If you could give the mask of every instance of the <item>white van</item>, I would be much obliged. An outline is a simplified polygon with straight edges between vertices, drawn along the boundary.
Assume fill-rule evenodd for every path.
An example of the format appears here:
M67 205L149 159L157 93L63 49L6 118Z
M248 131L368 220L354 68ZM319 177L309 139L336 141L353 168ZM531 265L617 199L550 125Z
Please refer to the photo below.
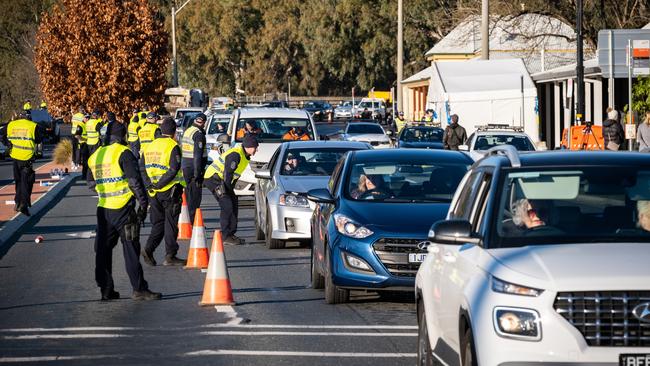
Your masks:
M315 125L308 113L304 110L285 108L243 108L233 111L233 119L228 128L228 134L219 137L219 141L223 143L224 151L241 142L243 137L246 123L252 124L259 143L258 152L252 157L249 165L235 185L235 194L240 195L254 195L254 186L257 181L255 177L255 171L267 165L272 155L283 141L288 141L284 135L296 127L302 129L311 140L319 140Z

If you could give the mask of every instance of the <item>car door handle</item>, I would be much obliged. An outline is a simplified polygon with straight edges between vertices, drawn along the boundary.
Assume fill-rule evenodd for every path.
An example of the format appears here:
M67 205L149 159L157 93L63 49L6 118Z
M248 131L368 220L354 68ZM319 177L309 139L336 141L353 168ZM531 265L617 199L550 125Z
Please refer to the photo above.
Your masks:
M443 260L449 263L453 263L456 262L456 257L453 253L447 252L443 255Z

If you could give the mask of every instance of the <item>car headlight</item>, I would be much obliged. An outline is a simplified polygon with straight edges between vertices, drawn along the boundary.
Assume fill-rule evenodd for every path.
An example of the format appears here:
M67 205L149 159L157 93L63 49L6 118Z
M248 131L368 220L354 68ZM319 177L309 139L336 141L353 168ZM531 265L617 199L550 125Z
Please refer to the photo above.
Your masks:
M494 326L499 336L506 338L513 338L522 340L535 341L541 340L541 328L540 317L537 311L530 309L503 307L496 307L494 310Z
M279 201L279 205L283 206L294 207L309 207L309 203L306 197L292 194L281 194Z
M339 214L334 214L335 224L338 232L349 237L356 238L360 239L365 238L373 234L373 232L365 227L360 225L356 223L346 216Z
M527 287L510 283L499 279L495 277L492 277L492 290L499 293L518 295L522 296L537 297L543 293L543 290Z

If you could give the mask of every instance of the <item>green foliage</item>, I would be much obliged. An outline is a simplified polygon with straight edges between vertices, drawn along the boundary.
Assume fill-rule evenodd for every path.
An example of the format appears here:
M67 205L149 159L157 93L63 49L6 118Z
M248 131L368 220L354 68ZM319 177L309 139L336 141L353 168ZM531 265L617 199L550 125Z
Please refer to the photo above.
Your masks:
M644 76L636 79L633 85L633 110L638 113L639 116L645 116L646 112L650 112L650 76Z

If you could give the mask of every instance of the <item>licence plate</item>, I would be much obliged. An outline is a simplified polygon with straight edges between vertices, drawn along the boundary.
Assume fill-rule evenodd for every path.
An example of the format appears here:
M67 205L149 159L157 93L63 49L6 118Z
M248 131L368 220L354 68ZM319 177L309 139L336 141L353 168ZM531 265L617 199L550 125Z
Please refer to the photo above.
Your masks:
M427 253L409 253L409 255L408 259L409 263L422 263L426 257L427 255Z
M619 357L619 366L650 366L650 354L621 354Z

